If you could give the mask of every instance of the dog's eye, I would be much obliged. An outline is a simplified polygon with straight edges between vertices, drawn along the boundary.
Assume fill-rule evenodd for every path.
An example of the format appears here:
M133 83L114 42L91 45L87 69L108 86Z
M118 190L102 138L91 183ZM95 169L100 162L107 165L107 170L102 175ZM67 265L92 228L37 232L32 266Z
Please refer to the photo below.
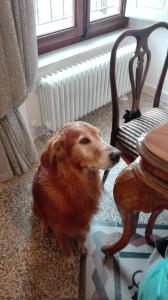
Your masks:
M91 142L91 140L89 138L85 137L84 137L78 142L81 144L87 144Z

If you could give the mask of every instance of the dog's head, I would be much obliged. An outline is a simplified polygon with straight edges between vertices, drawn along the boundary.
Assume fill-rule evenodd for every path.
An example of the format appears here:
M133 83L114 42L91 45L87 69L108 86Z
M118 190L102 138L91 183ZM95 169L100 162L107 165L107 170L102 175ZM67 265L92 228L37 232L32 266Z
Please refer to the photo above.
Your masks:
M65 125L58 135L54 136L48 143L46 150L42 153L41 158L41 162L44 167L47 168L62 161L73 164L75 166L80 168L99 169L108 169L115 165L119 161L120 157L120 151L104 142L101 138L99 129L89 124L82 122L73 122Z

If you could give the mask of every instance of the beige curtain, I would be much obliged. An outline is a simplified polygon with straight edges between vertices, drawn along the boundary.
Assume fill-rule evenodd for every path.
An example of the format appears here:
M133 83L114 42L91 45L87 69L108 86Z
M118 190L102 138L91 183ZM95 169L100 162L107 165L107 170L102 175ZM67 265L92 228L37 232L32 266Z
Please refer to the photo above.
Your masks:
M24 101L34 85L37 66L37 48L35 30L35 23L34 4L33 0L1 0L0 3L0 182L10 179L15 175L20 175L28 170L36 160L36 152L24 124L21 116L18 110L19 105Z

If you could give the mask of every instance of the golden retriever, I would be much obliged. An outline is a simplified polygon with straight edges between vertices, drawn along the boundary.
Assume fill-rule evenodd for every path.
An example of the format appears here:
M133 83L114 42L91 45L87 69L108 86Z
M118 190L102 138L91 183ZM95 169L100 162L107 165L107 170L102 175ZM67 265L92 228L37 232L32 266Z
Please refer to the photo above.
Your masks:
M92 217L97 211L101 192L101 183L98 169L108 169L115 165L120 160L120 151L104 142L100 136L100 131L95 127L85 122L75 122L66 124L59 134L50 139L46 149L41 156L41 163L34 177L32 190L33 194L33 205L34 213L42 220L45 230L51 228L58 239L63 252L64 259L69 265L73 265L74 259L71 249L68 244L69 237L76 237L78 246L81 254L86 254L86 232Z

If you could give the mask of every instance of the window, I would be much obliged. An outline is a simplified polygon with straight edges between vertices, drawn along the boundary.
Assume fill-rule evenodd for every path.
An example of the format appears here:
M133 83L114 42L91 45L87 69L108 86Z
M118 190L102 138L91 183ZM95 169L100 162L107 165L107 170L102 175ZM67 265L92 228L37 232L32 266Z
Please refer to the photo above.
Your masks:
M35 0L36 16L36 28L38 44L39 54L41 54L67 45L104 33L126 26L128 19L124 17L126 0Z
M36 3L36 16L37 32L37 36L39 36L58 31L75 26L74 9L74 1L72 0L64 0L60 1L56 0L36 0L35 5Z
M116 15L120 14L121 8L121 1L109 0L101 0L97 1L95 0L91 0L90 3L90 22L92 22L96 20L105 18Z

